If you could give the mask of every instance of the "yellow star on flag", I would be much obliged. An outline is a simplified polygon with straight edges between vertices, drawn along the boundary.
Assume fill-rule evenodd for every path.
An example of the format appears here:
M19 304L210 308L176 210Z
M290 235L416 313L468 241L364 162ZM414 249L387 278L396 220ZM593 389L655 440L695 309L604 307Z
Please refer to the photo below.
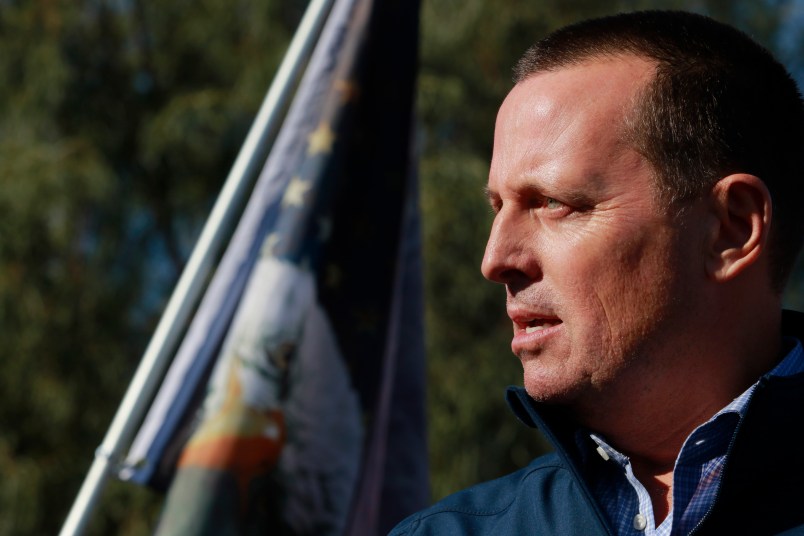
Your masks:
M308 155L313 155L321 153L327 153L331 151L335 138L334 134L327 123L321 123L313 133L308 137Z
M359 87L351 81L344 79L335 80L334 86L335 90L340 94L342 105L357 98L359 94Z
M282 200L282 206L302 206L304 203L304 198L311 187L310 181L305 181L296 175L291 180L288 185Z

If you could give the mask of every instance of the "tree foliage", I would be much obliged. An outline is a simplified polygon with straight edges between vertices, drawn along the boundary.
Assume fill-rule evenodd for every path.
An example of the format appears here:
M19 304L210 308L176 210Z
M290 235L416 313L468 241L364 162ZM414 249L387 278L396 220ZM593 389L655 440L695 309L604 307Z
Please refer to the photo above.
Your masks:
M0 534L54 534L59 528L127 385L171 288L251 121L304 6L285 2L115 2L3 2L0 12L0 242L0 325L2 329L0 403ZM156 502L133 486L113 486L91 531L100 534L147 530Z
M57 532L127 385L166 299L248 127L304 7L303 1L166 0L159 3L51 0L46 2L0 2L0 275L0 475L0 534L47 534ZM749 31L798 69L799 37L788 24L795 3L781 0L720 2L714 0L622 1L424 0L418 104L425 257L430 435L433 499L516 468L546 447L537 434L518 425L503 406L503 386L520 383L520 366L509 350L510 333L501 289L483 280L478 270L491 217L482 190L487 175L496 109L510 86L510 66L531 43L555 27L594 15L648 7L684 7L706 12ZM113 483L90 530L96 534L146 534L152 526L160 498L130 485ZM801 304L804 294L798 277L787 300Z

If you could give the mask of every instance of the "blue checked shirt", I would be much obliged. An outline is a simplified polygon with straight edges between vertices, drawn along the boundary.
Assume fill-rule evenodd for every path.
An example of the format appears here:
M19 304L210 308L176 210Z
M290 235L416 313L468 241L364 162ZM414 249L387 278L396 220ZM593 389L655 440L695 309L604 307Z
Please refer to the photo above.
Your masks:
M587 459L598 457L594 462L586 464L589 469L588 479L593 492L600 502L618 535L649 536L671 536L687 534L695 528L714 503L729 446L756 387L755 383L705 423L696 428L685 441L675 463L673 478L673 495L672 512L657 526L650 497L644 486L634 476L630 460L607 443L604 438L593 433L579 431L578 442L592 447L583 447ZM771 376L789 376L804 371L804 353L801 342L796 339L785 339L786 344L793 348L771 372ZM592 448L596 448L596 453L588 453Z

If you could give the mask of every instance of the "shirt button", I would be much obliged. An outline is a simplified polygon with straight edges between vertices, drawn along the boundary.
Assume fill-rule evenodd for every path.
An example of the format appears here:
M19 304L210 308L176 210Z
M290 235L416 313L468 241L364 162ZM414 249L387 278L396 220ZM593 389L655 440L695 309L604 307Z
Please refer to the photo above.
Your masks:
M601 457L604 461L608 461L610 458L609 456L603 448L602 446L598 446L596 450L597 452Z
M636 530L641 531L645 529L647 525L647 521L645 516L641 514L637 514L634 518L633 525Z

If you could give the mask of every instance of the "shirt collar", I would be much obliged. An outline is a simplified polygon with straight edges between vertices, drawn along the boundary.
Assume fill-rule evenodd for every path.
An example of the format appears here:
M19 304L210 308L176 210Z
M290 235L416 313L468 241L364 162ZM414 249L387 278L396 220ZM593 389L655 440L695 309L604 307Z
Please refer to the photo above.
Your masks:
M699 463L725 454L732 436L745 413L751 398L760 380L758 380L706 422L698 426L686 439L680 452L684 454L685 462ZM765 377L785 377L804 372L804 352L801 341L792 337L785 337L783 341L785 348L790 348L785 356ZM604 458L613 458L621 465L627 462L627 458L607 443L604 438L594 433L587 433L597 446L597 453ZM589 443L576 438L576 444L581 448ZM581 456L586 459L586 455Z
M574 453L584 465L590 456L600 454L594 452L596 446L603 447L604 451L615 450L606 443L601 436L594 435L571 424L563 413L560 408L534 402L522 387L509 387L506 394L508 405L517 418L529 427L540 428L559 451L566 455ZM702 424L687 439L692 440L694 436L699 436L708 429L716 430L719 435L729 437L729 433L721 428L725 426L733 431L746 410L752 394L756 388L758 381L717 413L706 423ZM804 372L804 347L799 339L786 336L783 340L786 348L790 348L785 356L765 377L786 377ZM737 414L739 418L722 418L727 414ZM707 452L707 456L713 453Z

